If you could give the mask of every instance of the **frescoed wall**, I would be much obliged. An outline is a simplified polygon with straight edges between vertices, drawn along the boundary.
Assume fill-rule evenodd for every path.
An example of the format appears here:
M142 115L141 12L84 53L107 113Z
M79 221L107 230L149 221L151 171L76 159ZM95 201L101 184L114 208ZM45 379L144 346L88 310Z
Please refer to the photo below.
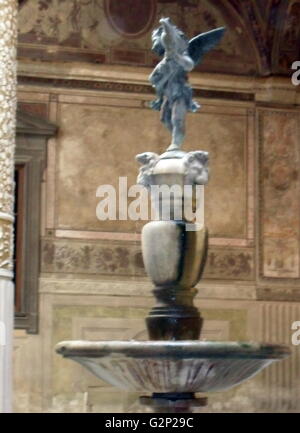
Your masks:
M57 125L59 133L48 141L47 162L42 184L41 253L39 287L39 333L31 336L22 330L15 330L15 411L76 412L142 411L135 394L121 393L95 378L78 365L55 354L54 347L58 341L66 339L146 339L144 317L152 304L151 287L144 270L140 245L141 221L99 221L96 216L96 188L102 184L118 185L119 176L128 176L128 185L135 183L138 167L134 155L149 150L160 154L169 144L169 136L148 104L154 95L147 77L157 60L151 52L151 32L161 16L169 16L191 37L200 32L224 25L229 28L223 41L191 76L195 97L202 107L198 113L189 114L185 150L203 149L210 153L211 179L205 190L205 218L210 233L208 259L196 302L205 319L203 338L210 340L249 340L291 344L291 324L300 319L299 205L300 92L290 81L292 61L299 60L299 1L175 0L96 0L38 1L28 0L21 3L19 21L19 64L18 97L19 109ZM273 366L250 381L230 391L209 396L209 406L203 411L300 412L299 346L292 346L292 358Z

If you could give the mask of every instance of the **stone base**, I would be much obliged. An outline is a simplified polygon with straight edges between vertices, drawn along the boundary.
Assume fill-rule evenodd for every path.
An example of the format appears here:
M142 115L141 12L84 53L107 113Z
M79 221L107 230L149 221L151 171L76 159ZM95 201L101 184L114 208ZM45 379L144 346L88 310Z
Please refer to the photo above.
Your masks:
M201 329L202 329L203 321L198 311L194 306L174 304L171 298L169 306L157 306L152 309L146 319L146 323L149 337L150 340L199 340ZM175 295L172 299L176 299Z
M140 397L139 401L141 405L148 406L152 408L153 412L158 413L191 413L194 408L199 407L203 407L207 406L207 398L205 397L196 398L194 393L153 393L152 397L144 396Z

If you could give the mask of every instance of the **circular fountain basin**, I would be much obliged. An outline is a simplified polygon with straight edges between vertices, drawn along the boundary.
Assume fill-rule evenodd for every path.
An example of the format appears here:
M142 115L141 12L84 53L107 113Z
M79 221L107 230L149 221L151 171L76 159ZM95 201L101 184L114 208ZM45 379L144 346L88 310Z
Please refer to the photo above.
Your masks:
M80 363L99 378L114 386L127 391L146 391L158 393L179 393L219 391L228 389L239 384L253 376L273 362L287 357L291 352L287 346L266 344L235 342L177 341L150 341L142 342L134 341L104 341L100 342L78 341L67 341L59 343L56 347L57 353Z

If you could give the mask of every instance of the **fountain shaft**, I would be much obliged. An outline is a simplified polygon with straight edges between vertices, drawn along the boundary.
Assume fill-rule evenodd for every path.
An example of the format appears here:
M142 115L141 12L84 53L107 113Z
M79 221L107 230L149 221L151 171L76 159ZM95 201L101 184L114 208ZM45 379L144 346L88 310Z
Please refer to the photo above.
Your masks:
M196 185L195 181L199 176L191 176L191 172L199 174L200 169L207 172L207 154L204 165L192 154L182 152L175 157L170 157L172 152L167 152L167 159L163 155L156 160L155 164L151 163L147 177L149 183L148 187L151 193L151 197L157 220L147 223L142 229L142 250L145 267L148 275L154 285L153 293L156 299L156 305L152 309L146 319L146 323L150 340L199 340L203 321L198 310L192 303L197 293L195 287L201 277L205 262L207 249L207 232L203 221L197 225L194 220L197 210L204 206L203 199L203 185ZM195 211L187 214L187 202ZM156 193L159 188L163 189L161 195ZM145 166L142 172L145 176ZM206 175L204 180L208 180Z

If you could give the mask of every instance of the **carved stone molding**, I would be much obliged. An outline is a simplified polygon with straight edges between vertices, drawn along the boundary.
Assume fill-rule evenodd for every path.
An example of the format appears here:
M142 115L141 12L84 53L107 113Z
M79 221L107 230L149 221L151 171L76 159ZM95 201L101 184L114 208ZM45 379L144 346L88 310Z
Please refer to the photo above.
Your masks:
M181 152L180 160L181 168L175 168L182 172L183 185L203 185L207 184L209 171L208 166L208 152L200 151L194 151L189 153ZM157 164L165 158L167 154L160 156L152 152L146 152L136 156L137 161L142 165L139 172L137 183L146 187L149 187L155 183L152 178L154 171L158 173L161 170L154 170L157 168Z
M0 201L0 269L12 271L12 231L11 227L13 219L13 196L14 192L13 183L14 161L13 163L14 151L15 120L16 100L16 73L15 50L16 36L15 32L16 24L16 16L14 6L14 1L3 1L0 7L1 19L3 24L0 30L0 79L1 83L0 96Z
M12 270L12 245L11 240L13 236L13 232L12 219L6 214L0 214L0 218L1 222L0 227L0 270Z
M18 78L18 82L20 85L41 86L48 86L52 88L66 88L82 90L102 91L113 92L132 93L149 95L153 95L154 92L152 87L146 84L124 83L118 83L111 81L100 81L77 79L50 78L42 77L26 76L21 74ZM254 101L255 98L254 93L248 92L223 91L219 90L203 89L194 89L194 96L209 99L222 99L236 101L242 101L249 102Z
M190 185L206 185L208 181L209 170L208 165L209 160L209 156L208 152L200 151L194 151L189 153L184 157L185 175L185 184Z
M151 183L151 178L153 169L159 159L159 155L155 153L151 152L146 152L136 156L137 161L141 164L142 164L142 166L139 171L139 174L137 179L137 183L146 187L150 187Z

